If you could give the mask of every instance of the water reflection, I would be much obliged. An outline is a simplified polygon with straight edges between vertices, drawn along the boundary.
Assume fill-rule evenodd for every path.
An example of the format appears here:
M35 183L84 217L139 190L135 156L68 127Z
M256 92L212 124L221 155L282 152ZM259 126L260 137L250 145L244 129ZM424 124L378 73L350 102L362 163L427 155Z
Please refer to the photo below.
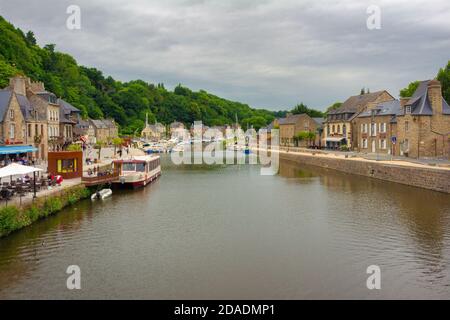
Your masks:
M281 161L279 176L261 176L257 165L175 166L166 157L163 161L163 176L154 184L142 190L116 192L112 198L102 202L85 201L35 224L0 241L0 298L214 298L218 299L383 298L450 298L449 275L450 248L450 198L444 194L310 166L301 166L289 161ZM79 292L69 292L65 287L65 268L73 263L82 265L85 288ZM383 279L381 292L369 292L365 287L367 265L381 265Z

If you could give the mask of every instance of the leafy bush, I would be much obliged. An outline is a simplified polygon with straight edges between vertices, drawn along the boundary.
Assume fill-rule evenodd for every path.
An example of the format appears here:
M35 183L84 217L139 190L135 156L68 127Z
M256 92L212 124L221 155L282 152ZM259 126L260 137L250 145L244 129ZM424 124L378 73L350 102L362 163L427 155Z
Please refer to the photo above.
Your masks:
M59 211L68 205L72 205L82 199L90 197L91 193L89 189L81 186L75 187L60 194L44 199L37 199L33 204L33 205L21 211L17 207L13 206L7 207L0 209L0 237L8 235L11 232L22 228L29 225L35 221L53 214Z
M9 206L11 207L5 207L1 209L0 210L0 236L6 235L7 234L19 228L20 227L20 223L19 212L18 208L13 206Z

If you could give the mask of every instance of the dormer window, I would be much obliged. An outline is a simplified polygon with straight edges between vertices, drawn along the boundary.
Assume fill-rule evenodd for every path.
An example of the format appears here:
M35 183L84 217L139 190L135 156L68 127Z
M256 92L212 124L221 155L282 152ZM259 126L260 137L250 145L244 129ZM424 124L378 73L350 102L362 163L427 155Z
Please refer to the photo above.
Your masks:
M405 106L405 114L411 114L411 106L407 105L409 106Z

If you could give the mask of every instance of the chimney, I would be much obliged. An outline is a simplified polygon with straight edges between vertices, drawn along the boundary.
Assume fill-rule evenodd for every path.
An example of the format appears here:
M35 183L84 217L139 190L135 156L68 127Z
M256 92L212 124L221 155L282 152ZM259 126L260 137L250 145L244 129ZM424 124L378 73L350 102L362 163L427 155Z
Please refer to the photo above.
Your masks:
M441 83L437 80L433 79L435 80L431 80L428 84L428 98L430 102L432 107L433 113L440 114L442 114L443 110L442 92Z
M26 95L26 88L27 78L26 78L22 76L16 76L12 78L10 78L10 87L16 94L25 95Z

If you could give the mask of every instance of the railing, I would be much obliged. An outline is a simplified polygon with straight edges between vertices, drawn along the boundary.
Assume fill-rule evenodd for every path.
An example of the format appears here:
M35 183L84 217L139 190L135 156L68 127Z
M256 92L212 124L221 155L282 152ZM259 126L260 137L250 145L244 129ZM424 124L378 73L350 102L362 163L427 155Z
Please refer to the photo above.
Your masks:
M91 186L109 183L114 181L118 179L119 175L119 171L115 171L111 173L100 173L93 176L83 176L81 180L86 186Z

